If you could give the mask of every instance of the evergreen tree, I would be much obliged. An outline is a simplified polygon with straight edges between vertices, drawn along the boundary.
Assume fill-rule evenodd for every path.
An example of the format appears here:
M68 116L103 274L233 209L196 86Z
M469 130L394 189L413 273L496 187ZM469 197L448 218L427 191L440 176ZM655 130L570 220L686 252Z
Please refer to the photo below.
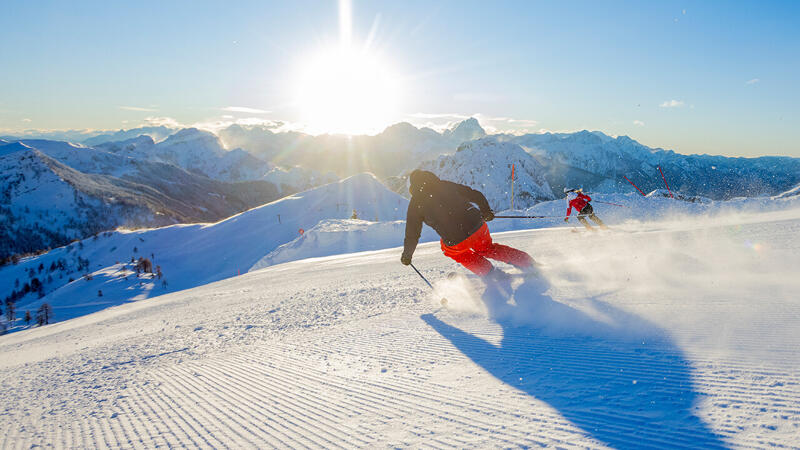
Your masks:
M43 303L40 307L37 312L37 322L39 326L45 325L49 323L52 318L52 310L51 306L47 303Z
M153 273L152 262L147 258L140 257L138 261L137 260L136 268L137 272L141 271L143 273Z
M9 322L13 322L15 319L15 304L14 302L10 300L6 302L6 317Z
M25 319L26 325L29 325L32 318L30 312L31 311L26 311L24 321Z

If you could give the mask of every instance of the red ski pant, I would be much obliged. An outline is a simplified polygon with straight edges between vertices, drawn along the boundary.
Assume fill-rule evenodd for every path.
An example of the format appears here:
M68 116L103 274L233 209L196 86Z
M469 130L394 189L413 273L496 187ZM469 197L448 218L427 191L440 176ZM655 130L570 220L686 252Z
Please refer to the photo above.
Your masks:
M532 258L526 253L508 246L493 243L486 222L478 230L463 241L453 246L447 246L441 240L441 247L445 255L453 259L474 273L481 276L486 275L492 270L493 266L486 258L498 260L522 268L531 266L533 262Z

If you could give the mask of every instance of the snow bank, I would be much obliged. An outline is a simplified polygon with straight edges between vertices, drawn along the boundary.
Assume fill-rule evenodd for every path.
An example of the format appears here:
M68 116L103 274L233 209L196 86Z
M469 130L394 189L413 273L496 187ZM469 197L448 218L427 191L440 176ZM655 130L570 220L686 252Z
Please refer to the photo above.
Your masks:
M793 188L786 191L774 197L775 198L787 198L800 196L800 185L798 185Z
M397 247L403 245L405 230L405 221L373 222L355 219L335 220L323 221L290 242L282 245L256 263L250 270L251 271L282 263L301 259ZM426 227L420 240L427 241L435 240L439 238L432 229Z

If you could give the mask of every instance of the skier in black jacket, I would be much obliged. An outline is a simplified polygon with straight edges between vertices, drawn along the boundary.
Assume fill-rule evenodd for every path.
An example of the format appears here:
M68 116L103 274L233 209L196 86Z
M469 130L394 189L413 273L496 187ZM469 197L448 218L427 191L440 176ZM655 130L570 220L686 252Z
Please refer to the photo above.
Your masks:
M525 269L533 267L533 259L525 252L503 245L493 243L486 222L493 219L494 215L484 195L478 191L464 185L442 180L430 172L416 169L410 175L410 192L412 196L408 208L406 224L404 248L400 261L405 265L409 265L420 236L423 222L432 227L441 236L441 247L444 254L458 262L477 275L484 276L499 272L486 258L494 259Z

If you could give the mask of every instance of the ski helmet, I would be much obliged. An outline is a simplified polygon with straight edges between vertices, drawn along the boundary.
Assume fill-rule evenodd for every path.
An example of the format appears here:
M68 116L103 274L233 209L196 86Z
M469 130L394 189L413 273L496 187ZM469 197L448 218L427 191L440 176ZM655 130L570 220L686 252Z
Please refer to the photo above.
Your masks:
M435 183L439 181L439 179L436 175L431 172L418 169L412 172L409 176L409 192L413 195L416 193L420 192L424 189L426 185Z

